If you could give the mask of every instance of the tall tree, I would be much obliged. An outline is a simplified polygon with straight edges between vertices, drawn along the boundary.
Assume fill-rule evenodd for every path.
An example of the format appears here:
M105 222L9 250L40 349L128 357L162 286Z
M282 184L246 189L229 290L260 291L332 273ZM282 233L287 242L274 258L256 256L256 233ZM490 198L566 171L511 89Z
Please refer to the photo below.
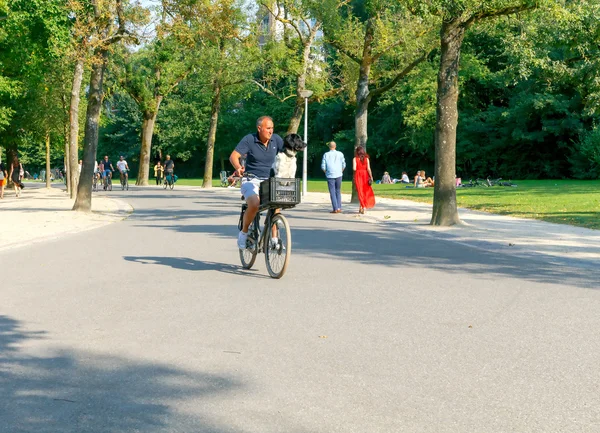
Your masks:
M362 146L366 148L368 137L368 112L371 101L391 89L404 79L418 64L425 60L434 47L433 38L436 20L432 16L424 17L413 14L404 1L390 0L353 1L326 0L316 7L317 12L323 20L326 40L343 56L343 65L347 79L354 80L356 106L355 117L355 147Z
M305 99L302 95L305 91L310 89L314 94L313 101L341 92L339 88L325 93L326 84L328 76L323 56L318 49L317 38L322 26L321 21L311 18L309 8L300 0L285 0L273 3L261 0L262 7L266 9L272 20L281 23L283 30L279 32L277 26L270 26L262 37L266 40L265 47L271 58L260 79L254 82L267 93L277 98L282 102L290 98L294 98L294 107L287 129L287 134L297 133L304 111ZM283 92L283 96L278 95Z
M251 33L247 32L247 23L240 4L234 0L216 0L212 2L204 1L200 6L198 23L205 28L203 38L206 42L204 50L206 73L211 77L210 86L212 90L210 118L206 149L205 165L202 188L212 188L212 179L214 159L214 153L219 115L224 94L232 87L250 81L255 67L256 58L253 54L256 46L256 41Z
M197 52L202 41L194 31L182 13L186 11L185 7L181 8L179 2L171 0L164 0L153 10L158 19L154 38L148 46L138 51L131 53L126 50L122 60L121 72L117 74L119 83L130 95L136 102L142 114L143 121L142 128L139 170L136 181L136 185L148 185L152 140L158 114L162 103L169 95L198 65Z
M92 179L99 135L99 121L103 98L103 80L108 56L112 45L120 41L128 39L135 39L131 33L127 30L127 26L140 17L139 7L129 5L127 0L112 0L106 1L92 0L90 13L93 18L93 33L89 37L96 43L93 50L92 65L89 86L85 129L83 166L73 210L85 212L90 212L92 203Z
M124 72L121 76L120 84L136 102L142 114L143 121L142 128L139 170L136 182L137 185L148 185L152 140L159 110L163 101L192 70L195 62L195 56L190 52L182 52L178 50L177 44L170 44L168 40L156 41L148 48L125 56Z
M413 3L414 11L426 11L442 17L442 23L440 31L441 49L438 78L435 141L435 173L434 200L431 224L446 226L460 223L456 200L456 131L458 123L458 80L461 48L466 31L474 24L484 19L513 14L537 7L540 2L535 0L493 0L482 3L476 0L434 0Z

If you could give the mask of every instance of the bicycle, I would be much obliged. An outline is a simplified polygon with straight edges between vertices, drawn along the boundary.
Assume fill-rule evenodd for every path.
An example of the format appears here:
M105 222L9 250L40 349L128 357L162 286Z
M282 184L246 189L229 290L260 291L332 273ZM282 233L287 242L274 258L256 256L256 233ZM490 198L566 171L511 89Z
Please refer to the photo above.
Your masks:
M227 173L226 171L220 171L220 185L221 187L225 187L229 186L228 178Z
M108 174L107 173L104 177L103 182L105 192L106 191L112 191L112 176Z
M490 181L488 177L488 182L490 182L490 184L496 186L513 187L517 187L517 185L509 181L503 181L503 179L502 178L498 178L498 179Z
M291 254L292 242L290 226L285 216L276 210L291 208L300 202L300 184L299 179L291 179L271 178L262 182L260 188L260 198L261 204L258 211L249 227L246 248L238 251L243 269L251 269L255 262L258 253L264 252L267 269L270 276L276 279L281 278L286 272ZM247 209L247 204L243 203L237 229L242 230L244 216ZM261 213L267 210L264 223L261 228L260 219Z
M170 174L165 175L165 179L163 184L163 188L166 189L167 189L168 186L171 190L173 190L175 181L175 176L173 172L169 173Z
M98 173L94 173L93 175L92 188L93 192L97 192L98 190L98 180L99 175Z
M127 172L128 172L128 170L124 170L120 172L120 181L122 189L123 190L127 190L129 189Z

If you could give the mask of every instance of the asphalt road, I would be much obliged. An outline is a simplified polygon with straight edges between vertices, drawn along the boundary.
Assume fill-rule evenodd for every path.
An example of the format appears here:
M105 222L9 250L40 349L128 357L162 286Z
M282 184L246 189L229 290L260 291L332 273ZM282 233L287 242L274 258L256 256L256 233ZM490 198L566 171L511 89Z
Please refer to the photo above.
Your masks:
M600 297L598 273L495 253L420 235L398 225L360 221L348 214L330 215L325 206L301 206L287 212L292 227L293 249L290 267L282 280L269 279L262 254L251 272L241 269L236 244L239 198L230 190L202 191L150 189L111 193L125 198L136 209L132 216L121 223L0 254L3 283L0 288L0 432L215 432L257 433L478 432L600 432Z

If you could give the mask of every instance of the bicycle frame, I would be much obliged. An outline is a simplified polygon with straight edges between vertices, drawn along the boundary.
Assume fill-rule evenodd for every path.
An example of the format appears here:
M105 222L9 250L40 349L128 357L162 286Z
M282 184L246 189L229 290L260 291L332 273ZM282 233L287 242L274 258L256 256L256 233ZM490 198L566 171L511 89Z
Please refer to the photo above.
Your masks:
M255 232L258 236L256 236L258 244L258 253L263 253L267 247L267 243L270 237L266 233L270 224L272 219L276 213L276 209L272 208L268 208L265 217L264 223L261 229L260 224L260 219L262 211L259 209L254 218L254 224L253 224Z

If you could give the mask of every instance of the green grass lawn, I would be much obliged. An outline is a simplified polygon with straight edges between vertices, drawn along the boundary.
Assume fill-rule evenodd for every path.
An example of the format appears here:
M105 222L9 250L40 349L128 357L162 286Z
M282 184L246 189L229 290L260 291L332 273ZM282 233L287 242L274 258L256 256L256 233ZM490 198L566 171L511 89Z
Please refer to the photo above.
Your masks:
M564 180L538 180L534 181L514 181L519 187L457 188L457 201L459 207L498 214L529 218L596 229L600 229L600 180L590 181ZM433 188L420 189L408 188L401 184L381 185L373 185L375 194L381 197L410 200L429 203L433 202ZM310 180L307 188L311 192L328 192L326 180ZM202 185L202 179L179 179L177 184L197 186ZM342 193L350 193L352 186L351 181L344 181L342 185ZM217 187L221 184L218 179L214 179L213 186Z
M457 202L459 207L498 214L537 219L557 223L567 224L589 228L600 229L600 180L592 181L562 180L537 180L533 181L514 181L519 187L463 188L457 188ZM375 184L373 188L376 196L398 199L403 199L429 203L433 203L433 189L428 188L420 189L408 188L400 184L387 185ZM328 192L326 181L309 181L308 190L318 192ZM351 192L352 185L350 181L344 181L342 187L342 192L347 193Z
M589 228L600 229L600 181L552 180L542 180L540 181L514 181L519 187L463 188L457 188L457 202L459 207L498 214L537 219L557 223L567 224ZM432 203L433 199L433 189L409 189L399 185L375 185L374 190L376 195L383 197L411 200Z

